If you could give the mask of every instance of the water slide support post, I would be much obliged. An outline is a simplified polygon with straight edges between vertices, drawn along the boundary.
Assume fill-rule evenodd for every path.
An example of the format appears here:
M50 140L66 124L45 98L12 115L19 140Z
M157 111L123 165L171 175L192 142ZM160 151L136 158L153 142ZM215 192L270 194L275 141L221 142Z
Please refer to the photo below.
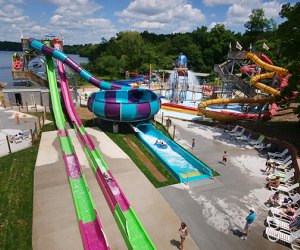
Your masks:
M113 133L115 134L119 133L119 124L117 122L113 122Z

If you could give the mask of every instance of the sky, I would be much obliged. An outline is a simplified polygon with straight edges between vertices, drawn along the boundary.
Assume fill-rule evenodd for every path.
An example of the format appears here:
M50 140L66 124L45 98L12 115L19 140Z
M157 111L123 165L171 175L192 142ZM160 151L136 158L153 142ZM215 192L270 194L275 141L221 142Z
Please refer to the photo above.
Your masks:
M20 30L25 38L33 37L39 39L44 38L45 34L63 35L64 43L70 45L75 44L100 43L103 37L107 39L115 37L118 32L128 30L142 32L146 30L158 34L168 34L182 32L190 32L201 26L206 26L210 29L219 23L223 23L227 29L237 32L245 32L244 24L248 21L252 9L263 8L267 18L273 18L278 24L283 21L279 15L282 4L288 3L281 0L176 0L65 0L0 0L0 41L20 41ZM297 2L294 0L289 3Z

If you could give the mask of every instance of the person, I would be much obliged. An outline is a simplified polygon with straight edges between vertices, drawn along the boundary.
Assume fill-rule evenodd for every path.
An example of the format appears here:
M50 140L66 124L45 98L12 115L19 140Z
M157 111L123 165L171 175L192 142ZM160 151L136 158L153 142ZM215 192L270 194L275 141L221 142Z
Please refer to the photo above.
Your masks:
M266 168L265 171L267 174L271 171L272 167L274 170L275 164L275 163L272 159L268 158L265 164Z
M277 187L275 188L279 187L280 183L280 177L278 176L276 176L275 179L271 180L268 182L267 182L266 186L269 190L270 187Z
M291 204L287 207L288 208L280 212L280 214L290 216L288 217L292 217L294 216L296 211L295 206L295 204Z
M160 143L161 146L165 146L165 144L162 140Z
M195 145L195 139L193 137L192 142L192 149L194 149Z
M160 141L156 140L155 145L159 144L159 142Z
M24 122L27 122L27 115L25 113L23 116Z
M224 151L222 162L226 167L227 157L227 151Z
M182 222L180 227L179 230L180 240L181 238L180 243L180 249L183 249L184 243L185 240L187 235L188 235L188 230L187 226L185 222Z
M19 123L19 113L15 113L15 118L18 125Z
M251 226L253 223L256 217L255 209L253 208L249 208L250 212L248 216L246 218L246 223L243 234L241 238L244 240L246 240L249 234L251 227Z
M268 200L268 204L272 205L270 206L276 206L274 207L279 206L280 206L280 194L277 190L275 193L270 196Z
M113 179L109 176L110 175L105 172L103 172L104 177L107 182L111 180Z

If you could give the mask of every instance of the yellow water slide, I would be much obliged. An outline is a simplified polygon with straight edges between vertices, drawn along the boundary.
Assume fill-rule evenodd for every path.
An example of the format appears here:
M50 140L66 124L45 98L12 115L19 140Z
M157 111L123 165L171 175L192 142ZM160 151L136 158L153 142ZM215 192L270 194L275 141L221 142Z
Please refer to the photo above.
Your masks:
M207 117L211 118L215 120L230 122L237 120L237 117L226 114L219 113L214 111L206 110L206 107L212 105L216 105L236 103L266 103L274 100L274 97L266 97L260 98L257 97L253 98L238 98L228 99L230 98L208 100L199 104L198 109L198 115L203 115ZM250 83L260 90L273 95L280 95L280 91L277 90L271 87L259 82L260 80L268 78L274 78L274 72L284 76L288 74L288 70L284 68L272 65L262 61L259 57L249 51L245 56L245 59L250 59L258 65L266 70L273 71L266 73L260 74L255 76L250 79Z

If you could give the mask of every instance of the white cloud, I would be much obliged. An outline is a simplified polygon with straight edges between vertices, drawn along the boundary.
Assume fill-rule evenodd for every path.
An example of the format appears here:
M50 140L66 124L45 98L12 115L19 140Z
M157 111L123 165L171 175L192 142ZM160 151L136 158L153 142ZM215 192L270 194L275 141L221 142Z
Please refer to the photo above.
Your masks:
M279 17L279 13L281 9L281 5L279 1L276 0L272 1L264 2L260 0L253 0L251 1L244 0L240 1L236 1L236 3L234 3L229 7L227 12L226 19L224 22L225 25L228 29L240 26L243 27L246 22L249 21L249 17L252 9L262 8L264 10L266 19L267 18L274 18Z
M217 5L227 5L232 4L237 1L235 0L203 0L203 4L210 7Z
M141 31L145 30L154 31L162 33L183 32L190 31L195 27L203 25L205 20L205 16L200 9L195 8L185 0L173 0L169 1L151 0L134 0L123 10L115 13L115 15L120 17L120 22L128 26L132 29L136 29Z

